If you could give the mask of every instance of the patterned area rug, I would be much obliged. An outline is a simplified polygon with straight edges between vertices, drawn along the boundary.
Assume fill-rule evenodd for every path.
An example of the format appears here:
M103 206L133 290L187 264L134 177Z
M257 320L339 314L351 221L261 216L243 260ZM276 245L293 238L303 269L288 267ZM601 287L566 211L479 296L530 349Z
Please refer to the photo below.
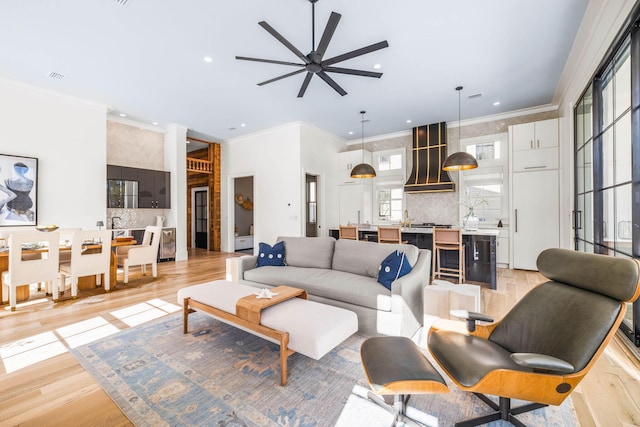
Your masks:
M364 338L355 334L319 361L297 354L290 356L288 386L279 386L279 353L278 346L200 313L190 315L189 334L182 335L182 313L176 313L150 323L125 330L117 334L72 350L72 354L105 390L133 423L138 426L284 426L293 427L374 425L376 416L365 400L350 394L355 385L368 386L360 363L359 348ZM444 395L413 395L409 404L429 413L439 426L448 426L461 419L486 412L486 406L474 396L451 387L452 392ZM521 418L527 425L564 426L578 425L569 399L561 406L538 410ZM384 421L385 415L381 413L379 421ZM489 425L500 426L501 421Z

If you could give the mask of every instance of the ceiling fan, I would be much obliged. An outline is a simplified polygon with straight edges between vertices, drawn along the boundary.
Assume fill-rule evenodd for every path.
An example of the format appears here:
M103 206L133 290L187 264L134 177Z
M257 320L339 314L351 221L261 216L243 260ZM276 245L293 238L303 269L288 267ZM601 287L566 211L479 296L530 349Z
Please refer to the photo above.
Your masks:
M297 97L303 97L314 74L317 75L342 96L347 95L346 91L331 78L327 73L336 73L378 78L382 77L382 73L346 68L334 67L333 64L347 60L388 47L388 43L386 40L327 59L322 59L341 18L340 14L332 12L326 26L317 48L315 44L315 3L319 0L308 0L312 5L312 49L310 53L305 55L273 28L265 20L258 23L262 27L298 57L304 63L298 63L240 56L236 56L236 59L241 60L261 62L299 67L301 69L258 83L259 87L306 71L306 76L298 93Z

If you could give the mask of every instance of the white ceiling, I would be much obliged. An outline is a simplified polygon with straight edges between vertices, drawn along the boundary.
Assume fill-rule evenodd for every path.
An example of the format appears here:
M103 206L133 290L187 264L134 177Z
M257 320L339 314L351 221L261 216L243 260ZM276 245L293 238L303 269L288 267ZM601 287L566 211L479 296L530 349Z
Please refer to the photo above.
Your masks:
M296 97L305 75L300 74L260 87L257 83L296 70L292 67L236 60L235 55L299 62L295 55L257 24L266 21L306 55L311 49L311 4L306 0L17 0L0 2L0 76L108 105L113 112L141 122L178 123L188 127L193 135L221 141L289 122L304 121L348 140L361 138L360 110L367 110L366 136L405 131L415 126L458 119L458 95L454 88L463 85L461 116L462 120L550 104L589 0L319 0L316 4L316 44L333 10L343 15L324 57L330 58L386 39L389 44L387 48L334 65L371 71L376 63L382 64L380 79L334 74L330 76L349 93L342 97L315 75L302 99ZM51 71L65 76L61 80L48 77ZM203 60L205 55L214 59L210 64ZM482 97L467 98L481 92Z

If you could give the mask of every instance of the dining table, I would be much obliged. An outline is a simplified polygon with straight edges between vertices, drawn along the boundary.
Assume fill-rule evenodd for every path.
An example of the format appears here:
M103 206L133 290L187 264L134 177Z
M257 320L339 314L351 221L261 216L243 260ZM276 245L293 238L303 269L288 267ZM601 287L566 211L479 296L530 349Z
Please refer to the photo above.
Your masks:
M110 270L110 289L112 290L116 287L117 269L117 258L116 251L117 247L133 245L137 244L137 240L117 238L111 241ZM97 287L95 275L80 277L78 280L78 289L89 289ZM0 249L0 276L3 271L7 271L9 267L9 247L4 247ZM29 299L30 295L30 289L28 284L21 286L17 286L16 291L17 301L23 301ZM43 253L47 251L47 247L36 247L23 249L23 255ZM91 242L87 242L82 245L86 251L97 250L101 248L100 244ZM66 241L60 242L59 251L71 251L71 245Z

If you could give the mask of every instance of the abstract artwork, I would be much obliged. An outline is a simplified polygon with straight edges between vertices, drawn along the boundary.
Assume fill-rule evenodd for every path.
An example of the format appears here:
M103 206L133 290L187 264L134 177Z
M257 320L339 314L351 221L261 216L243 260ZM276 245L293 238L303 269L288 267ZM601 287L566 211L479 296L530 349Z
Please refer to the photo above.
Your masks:
M38 162L37 158L7 155L0 154L0 226L23 226L36 225L37 217L37 172Z

